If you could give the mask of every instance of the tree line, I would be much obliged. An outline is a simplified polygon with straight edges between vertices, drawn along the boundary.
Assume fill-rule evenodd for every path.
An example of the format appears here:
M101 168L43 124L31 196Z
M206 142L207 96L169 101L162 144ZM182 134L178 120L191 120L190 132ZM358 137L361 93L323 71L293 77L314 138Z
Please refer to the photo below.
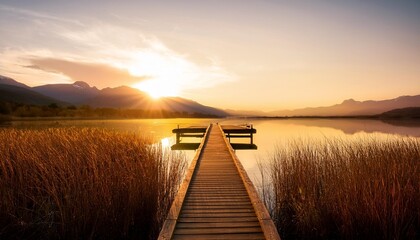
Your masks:
M78 106L72 105L68 106L64 106L53 103L46 105L35 105L0 101L0 114L1 118L11 118L15 117L22 118L29 118L34 117L38 118L47 117L82 118L213 118L218 116L209 114L171 111L163 110L126 109L122 108L94 108L88 105L82 105Z

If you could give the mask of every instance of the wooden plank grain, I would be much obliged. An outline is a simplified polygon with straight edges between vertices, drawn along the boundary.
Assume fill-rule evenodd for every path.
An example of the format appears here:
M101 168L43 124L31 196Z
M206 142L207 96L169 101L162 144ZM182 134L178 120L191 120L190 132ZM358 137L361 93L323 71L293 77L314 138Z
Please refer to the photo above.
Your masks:
M246 204L238 205L229 205L225 204L219 205L197 205L199 206L189 205L185 204L183 207L183 210L218 210L223 209L221 210L230 209L253 209L252 206L252 204L244 203Z
M260 225L258 221L253 221L255 222L234 222L228 223L224 222L206 223L179 223L177 224L177 228L217 228L226 227L230 228L239 227L259 227Z
M197 207L201 206L205 207L216 206L224 206L228 207L233 206L240 206L247 205L251 207L249 208L253 208L252 204L248 201L240 201L242 202L234 201L229 202L223 201L192 201L186 200L184 204L185 207Z
M253 213L253 209L251 208L235 208L229 209L223 208L225 209L183 209L182 213L192 213L196 214L209 213Z
M255 212L238 212L222 213L218 212L204 213L184 213L182 212L180 216L180 217L187 218L223 218L221 217L231 218L238 217L236 218L249 217L254 217L256 216Z
M212 218L194 217L196 218L188 217L190 218L185 217L181 217L176 221L179 223L223 223L242 222L255 222L257 219L257 221L259 220L255 217L239 217L241 218L235 217L226 217Z
M210 234L204 235L206 234L196 235L174 235L173 238L175 240L228 240L226 239L233 240L242 240L246 239L251 240L260 240L265 239L263 234L261 233L248 233L246 234L220 234L216 235L214 234Z
M199 228L177 228L174 232L174 234L178 234L179 235L183 234L187 235L208 234L223 234L244 233L261 233L262 231L261 226L256 226L258 227L231 227L233 228L228 227L208 228L207 227Z

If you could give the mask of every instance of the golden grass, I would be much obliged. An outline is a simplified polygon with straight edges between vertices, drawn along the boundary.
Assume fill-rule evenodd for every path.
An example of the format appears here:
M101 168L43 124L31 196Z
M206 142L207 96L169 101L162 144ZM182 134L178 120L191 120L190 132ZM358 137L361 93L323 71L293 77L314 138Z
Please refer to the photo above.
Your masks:
M156 237L178 188L186 166L185 158L162 151L161 146L152 145L150 139L131 133L119 133L108 130L72 128L68 129L24 130L4 129L0 130L0 239L132 239L152 239Z
M300 140L292 142L285 148L277 150L271 157L269 167L265 168L270 182L269 196L266 200L278 227L283 240L294 239L419 239L420 224L420 143L419 139L392 137L385 139L374 137L354 140L341 140L341 139L317 141Z

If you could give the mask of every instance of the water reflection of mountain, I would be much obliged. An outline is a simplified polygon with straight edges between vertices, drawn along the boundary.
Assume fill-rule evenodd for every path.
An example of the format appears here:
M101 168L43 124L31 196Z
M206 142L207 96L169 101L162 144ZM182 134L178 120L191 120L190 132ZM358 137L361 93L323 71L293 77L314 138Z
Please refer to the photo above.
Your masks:
M362 119L297 119L292 121L294 124L313 127L318 127L333 128L341 131L347 134L353 134L361 132L370 133L378 133L397 134L405 136L409 136L420 137L420 121L410 120L384 120Z
M416 119L398 120L391 119L389 120L380 120L388 124L390 124L396 126L413 127L415 127L420 128L420 119Z

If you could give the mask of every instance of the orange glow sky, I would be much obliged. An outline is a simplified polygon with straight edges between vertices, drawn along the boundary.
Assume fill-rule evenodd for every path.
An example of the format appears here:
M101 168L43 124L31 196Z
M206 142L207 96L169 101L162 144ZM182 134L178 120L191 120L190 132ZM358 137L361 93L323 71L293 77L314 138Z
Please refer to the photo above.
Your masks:
M276 110L331 105L349 98L360 100L375 100L392 98L402 95L420 95L420 2L407 0L345 1L312 0L286 1L263 0L259 1L240 0L222 1L92 1L0 0L0 73L32 86L54 83L70 83L81 80L99 88L127 85L142 89L157 95L178 95L214 107L235 109Z

